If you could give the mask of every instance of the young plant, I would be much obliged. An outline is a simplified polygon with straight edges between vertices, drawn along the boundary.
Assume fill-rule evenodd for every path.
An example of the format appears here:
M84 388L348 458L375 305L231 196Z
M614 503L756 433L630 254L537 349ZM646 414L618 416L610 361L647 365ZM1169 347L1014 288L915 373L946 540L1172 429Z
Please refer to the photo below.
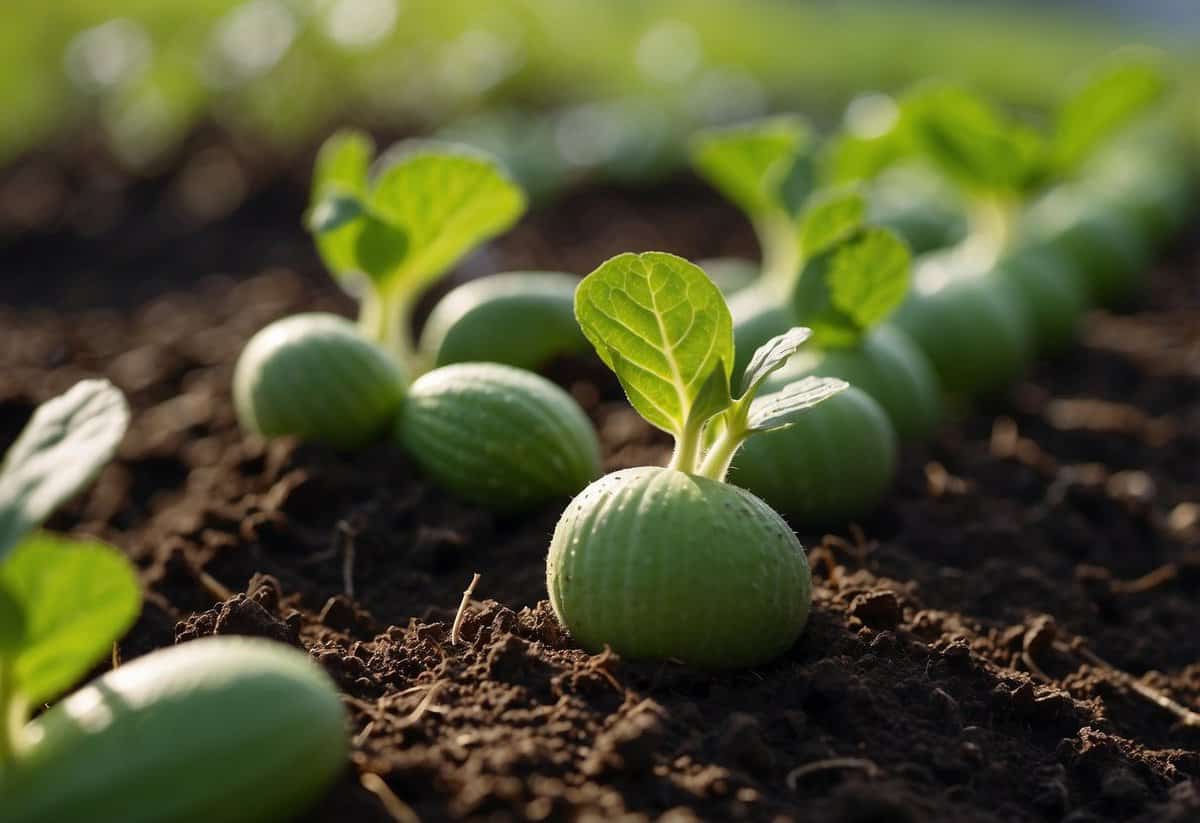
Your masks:
M406 379L421 373L427 366L415 349L411 325L413 306L424 291L475 246L511 226L525 209L525 196L490 157L461 146L420 141L399 144L376 160L374 173L369 173L373 151L369 138L356 132L341 132L326 140L316 160L308 222L323 261L338 283L360 300L358 329L331 315L302 315L277 321L258 333L239 360L233 398L244 428L268 436L290 434L347 448L362 446L386 430L399 407Z
M459 363L436 369L413 382L396 425L396 438L430 478L463 499L494 510L509 512L524 510L577 492L600 474L600 447L590 421L568 393L535 373L496 363Z
M229 638L205 640L149 655L106 674L30 721L31 709L59 696L102 659L139 613L140 591L134 569L123 555L100 543L69 540L33 531L62 502L76 493L110 458L126 428L129 413L121 393L104 381L86 381L41 407L6 456L0 476L0 818L16 823L53 823L66 820L177 821L276 821L302 811L340 771L345 761L344 714L333 682L305 655L277 644Z
M555 613L582 646L595 651L606 646L633 658L672 658L703 667L728 668L763 664L786 650L802 630L809 610L811 583L804 551L790 528L773 509L749 492L723 482L731 461L747 437L795 424L809 408L847 389L843 380L809 377L771 395L758 397L764 381L787 361L808 336L807 329L792 329L757 351L741 379L738 397L730 397L734 346L731 315L722 295L701 269L671 254L624 254L609 260L581 282L575 299L579 324L603 361L615 372L631 404L651 424L676 438L670 466L627 469L600 478L575 497L556 526L547 561L547 586ZM719 430L711 439L705 436L709 426Z
M586 351L587 343L574 319L573 302L578 278L570 274L554 272L508 272L477 278L452 289L435 306L422 331L420 349L426 360L439 366L465 362L494 362L535 371L557 357Z

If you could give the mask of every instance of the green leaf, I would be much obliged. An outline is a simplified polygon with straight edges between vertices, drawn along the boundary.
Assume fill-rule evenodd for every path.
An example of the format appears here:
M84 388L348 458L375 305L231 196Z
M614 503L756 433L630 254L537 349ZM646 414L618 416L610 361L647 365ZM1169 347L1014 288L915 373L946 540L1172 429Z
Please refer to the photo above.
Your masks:
M1044 171L1046 146L1037 131L1008 118L984 99L964 89L948 85L925 86L909 96L903 105L906 125L916 146L946 174L968 188L986 191L1020 191L1033 184Z
M0 585L19 605L25 621L24 637L14 661L18 691L32 704L48 701L74 684L108 653L112 644L128 630L138 614L141 597L138 582L130 562L117 551L100 543L71 541L40 532L23 541L0 568Z
M802 255L806 259L816 256L847 240L862 227L866 215L867 201L863 194L855 189L834 189L820 192L815 195L800 221L799 233Z
M397 289L409 294L421 291L477 245L511 227L527 208L524 194L491 156L461 146L414 140L390 151L380 162L384 165L375 180L367 203L372 214L406 239L402 260L386 272L367 272L382 289Z
M634 408L652 425L678 436L727 407L733 350L732 320L722 294L698 266L671 254L652 252L641 254L624 253L607 261L584 279L576 290L575 311L579 325L604 362L615 372Z
M122 393L106 380L87 380L77 384L64 394L41 405L8 452L0 469L0 559L25 535L37 527L60 505L89 483L113 455L128 425L129 411Z
M1102 142L1128 123L1131 119L1161 98L1167 84L1159 66L1146 57L1138 59L1125 57L1094 72L1083 86L1062 106L1057 119L1054 137L1055 165L1060 172L1075 171Z
M794 116L777 116L735 126L712 129L701 132L691 142L691 157L693 166L700 175L749 216L758 217L769 211L785 208L783 188L796 162L797 156L812 144L811 128L801 119Z
M25 639L25 618L19 602L7 590L4 586L0 584L0 659L7 659L15 656Z
M310 206L306 219L307 228L313 233L318 252L327 268L336 278L344 279L360 272L356 253L356 245L363 226L361 219L366 210L364 203L367 196L367 175L374 148L369 137L357 131L340 131L326 140L319 151L314 167Z
M322 144L315 161L310 204L314 207L329 197L339 195L360 200L366 198L368 169L374 152L374 145L369 136L355 130L346 130L335 133Z
M824 255L813 260L806 266L793 297L793 305L798 319L813 329L814 339L823 347L853 345L871 328L881 321L903 301L910 278L911 256L907 246L890 230L868 226L852 239Z
M785 428L795 423L804 411L848 388L850 384L836 378L810 376L789 384L779 391L756 399L751 403L747 426L748 432L762 432Z
M762 382L773 373L785 365L790 358L811 335L811 329L803 327L793 327L783 334L775 336L756 350L743 375L742 382L742 397L754 394Z

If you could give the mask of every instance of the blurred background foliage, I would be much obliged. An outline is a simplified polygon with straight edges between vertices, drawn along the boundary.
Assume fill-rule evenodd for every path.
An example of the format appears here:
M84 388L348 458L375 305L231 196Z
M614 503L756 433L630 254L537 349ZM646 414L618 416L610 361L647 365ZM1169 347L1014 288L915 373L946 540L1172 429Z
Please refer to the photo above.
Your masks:
M1175 112L1200 133L1199 4L1169 0L1095 3L805 2L798 0L329 0L52 0L0 3L0 167L42 143L98 128L121 162L136 170L153 170L197 125L212 125L286 151L311 144L335 123L352 122L390 131L437 133L468 140L499 153L535 193L551 190L577 171L600 169L613 176L640 180L675 165L682 137L700 126L781 109L798 109L830 124L853 94L871 90L892 91L931 74L963 81L1033 112L1053 104L1080 72L1117 47L1137 42L1159 48L1177 89Z

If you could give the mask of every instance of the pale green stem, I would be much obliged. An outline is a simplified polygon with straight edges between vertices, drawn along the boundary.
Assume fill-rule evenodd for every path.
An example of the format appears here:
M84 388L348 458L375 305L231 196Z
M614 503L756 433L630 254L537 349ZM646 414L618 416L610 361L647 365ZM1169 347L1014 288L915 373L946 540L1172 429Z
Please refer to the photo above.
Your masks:
M17 742L26 722L26 712L24 703L16 692L12 660L0 657L0 776L1 778L7 765L13 761L17 748Z
M372 287L365 291L360 305L359 325L364 335L392 353L409 372L411 378L423 371L414 343L411 324L411 317L414 300L412 296L400 290L382 291Z
M990 269L1012 248L1016 241L1016 225L1019 212L1019 202L1013 198L1002 195L979 195L970 205L967 236L960 248L960 252L981 268Z
M752 222L762 253L762 267L761 282L780 297L785 297L791 293L799 274L801 259L799 244L793 220L783 211L768 213Z
M724 427L705 455L697 474L718 481L724 481L736 452L749 435L747 429L748 399L742 398L726 414Z
M689 422L685 427L682 433L676 436L675 447L668 468L688 473L695 473L701 454L701 443L703 431L703 424L697 425Z

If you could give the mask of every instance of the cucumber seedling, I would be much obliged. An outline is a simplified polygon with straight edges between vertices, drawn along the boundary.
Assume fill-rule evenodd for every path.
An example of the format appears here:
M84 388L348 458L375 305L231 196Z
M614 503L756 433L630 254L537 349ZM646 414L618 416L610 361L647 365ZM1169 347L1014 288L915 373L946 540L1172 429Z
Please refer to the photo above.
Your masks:
M792 328L757 351L741 378L738 397L730 396L735 350L730 312L721 293L700 268L668 253L619 254L582 280L576 295L576 314L585 335L618 378L631 404L650 424L673 435L676 444L668 466L625 469L600 478L577 495L557 523L547 560L547 586L555 613L580 644L593 651L607 646L632 658L672 658L704 667L729 668L761 664L784 652L801 632L810 609L811 582L804 550L786 522L755 494L723 482L731 461L746 438L795 424L810 408L848 388L844 380L809 376L775 393L759 396L765 380L784 364L809 335L806 329Z
M994 392L1018 376L1035 349L1057 349L1071 339L1080 317L1091 301L1110 302L1133 290L1136 270L1145 262L1148 248L1140 231L1097 198L1086 199L1073 185L1050 185L1077 175L1088 157L1136 112L1156 96L1161 85L1156 72L1143 63L1128 62L1098 73L1058 111L1053 129L1043 133L1012 118L968 90L948 84L925 85L906 97L897 135L959 186L968 205L968 235L953 249L920 260L912 296L896 320L926 350L948 389L963 394ZM1041 190L1048 192L1026 212L1027 203Z
M235 404L242 427L265 436L294 435L348 449L362 446L386 432L400 406L407 381L425 369L412 333L412 310L422 293L475 246L510 227L525 210L525 195L491 157L463 146L422 141L403 142L382 155L370 172L374 148L368 137L356 132L339 132L327 140L317 156L307 223L324 264L340 285L360 301L358 326L326 313L287 317L264 328L250 341L238 363L234 387Z
M34 531L54 509L92 479L113 454L130 418L122 394L105 381L86 381L39 407L0 467L0 817L11 823L54 823L65 820L178 821L273 821L287 819L304 810L345 766L344 710L331 679L304 654L274 643L236 638L213 638L153 653L104 675L30 721L31 709L59 696L105 656L135 620L142 600L136 574L124 555L98 542L71 540Z

